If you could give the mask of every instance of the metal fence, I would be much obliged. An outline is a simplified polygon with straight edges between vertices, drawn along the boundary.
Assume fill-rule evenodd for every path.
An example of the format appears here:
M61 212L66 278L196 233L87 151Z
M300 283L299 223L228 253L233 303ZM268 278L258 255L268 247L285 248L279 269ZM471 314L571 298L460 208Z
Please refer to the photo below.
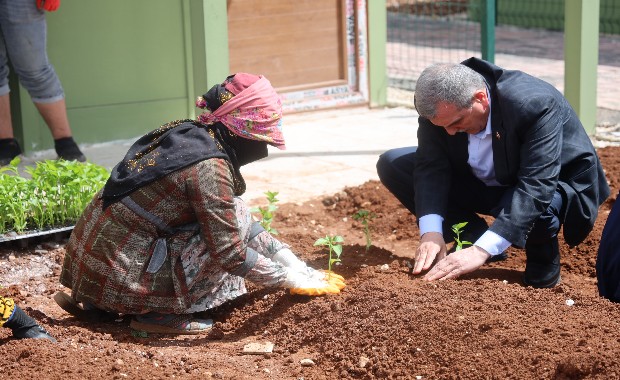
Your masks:
M387 0L387 62L389 83L388 102L394 104L411 103L411 95L403 92L413 91L416 79L424 68L435 62L458 62L473 56L481 58L481 30L480 23L483 0L460 0L444 1L422 0ZM496 0L495 63L506 68L522 70L549 82L562 91L564 84L564 0ZM598 107L620 110L618 99L620 94L615 88L619 87L620 73L620 0L601 0L600 14Z
M469 8L474 6L469 0L451 1L392 0L388 1L387 18L387 63L390 86L406 90L414 90L415 80L423 69L431 63L440 62L458 62L472 56L480 56L480 23L469 18L468 14Z

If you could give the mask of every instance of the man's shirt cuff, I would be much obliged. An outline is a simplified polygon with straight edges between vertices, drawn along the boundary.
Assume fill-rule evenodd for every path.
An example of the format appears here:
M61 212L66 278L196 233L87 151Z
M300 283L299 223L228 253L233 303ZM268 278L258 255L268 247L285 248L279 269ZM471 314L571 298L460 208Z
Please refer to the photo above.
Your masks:
M509 247L511 246L511 243L499 235L491 231L487 231L473 244L483 249L487 252L493 256L499 255Z
M427 214L429 215L422 216L419 220L420 236L424 235L424 233L431 232L437 232L443 235L443 231L442 226L443 219L440 215L436 214Z

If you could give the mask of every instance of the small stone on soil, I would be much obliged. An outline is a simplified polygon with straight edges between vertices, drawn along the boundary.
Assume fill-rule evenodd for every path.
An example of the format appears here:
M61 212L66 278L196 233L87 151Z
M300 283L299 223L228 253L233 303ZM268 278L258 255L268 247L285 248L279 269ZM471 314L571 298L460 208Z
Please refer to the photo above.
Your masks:
M273 352L274 344L270 342L261 343L255 342L251 343L247 343L243 348L243 353L246 354L262 354L269 353Z

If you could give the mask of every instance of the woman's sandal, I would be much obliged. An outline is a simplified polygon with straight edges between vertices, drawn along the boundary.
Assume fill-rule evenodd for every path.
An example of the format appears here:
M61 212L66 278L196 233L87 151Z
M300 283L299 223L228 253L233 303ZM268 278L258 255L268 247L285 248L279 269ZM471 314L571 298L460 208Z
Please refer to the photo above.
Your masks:
M213 320L209 319L201 319L195 318L190 314L164 314L153 312L141 315L137 315L130 321L130 327L135 330L143 331L149 333L173 334L182 335L180 334L191 335L201 334L210 331L213 325Z
M80 303L76 301L69 295L59 290L53 297L55 301L62 309L81 320L89 322L109 322L115 320L120 316L117 313L105 311L94 307L90 308L84 308Z

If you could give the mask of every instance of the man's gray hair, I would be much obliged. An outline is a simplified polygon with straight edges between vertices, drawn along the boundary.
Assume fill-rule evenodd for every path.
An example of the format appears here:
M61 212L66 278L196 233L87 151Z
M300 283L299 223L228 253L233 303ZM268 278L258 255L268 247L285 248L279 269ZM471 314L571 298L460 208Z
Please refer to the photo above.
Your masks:
M440 63L429 66L425 69L417 80L414 97L414 104L420 116L427 118L433 118L436 116L438 103L443 102L454 105L460 110L471 106L474 99L473 97L476 91L485 88L485 83L484 79L481 75L465 65L459 64L450 64Z

